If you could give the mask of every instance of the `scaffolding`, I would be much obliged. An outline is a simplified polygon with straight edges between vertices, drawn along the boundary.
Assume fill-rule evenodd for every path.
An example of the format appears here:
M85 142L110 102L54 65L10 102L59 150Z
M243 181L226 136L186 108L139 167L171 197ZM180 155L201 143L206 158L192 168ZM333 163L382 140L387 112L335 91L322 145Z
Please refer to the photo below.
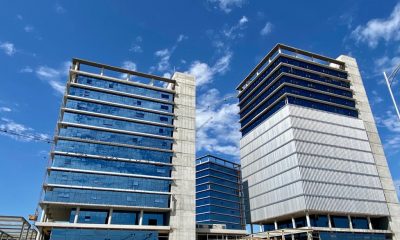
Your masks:
M35 240L38 233L37 229L28 222L24 217L12 216L0 216L0 240Z

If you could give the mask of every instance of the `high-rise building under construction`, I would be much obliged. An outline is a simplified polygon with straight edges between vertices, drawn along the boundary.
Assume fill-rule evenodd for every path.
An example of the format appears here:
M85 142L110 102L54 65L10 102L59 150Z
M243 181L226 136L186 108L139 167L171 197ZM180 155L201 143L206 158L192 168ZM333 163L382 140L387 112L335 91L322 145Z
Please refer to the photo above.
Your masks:
M242 138L240 142L240 149L244 192L248 198L246 213L249 223L260 224L264 231L257 236L302 239L400 239L400 210L397 196L357 64L354 58L343 55L334 59L280 44L278 43L238 86Z
M44 194L40 202L42 213L39 221L35 224L40 230L39 240L66 240L70 239L93 240L146 239L150 240L161 239L180 240L195 239L195 78L189 75L176 72L171 79L156 76L79 59L73 59L55 136L55 143L51 152L51 160L44 185Z

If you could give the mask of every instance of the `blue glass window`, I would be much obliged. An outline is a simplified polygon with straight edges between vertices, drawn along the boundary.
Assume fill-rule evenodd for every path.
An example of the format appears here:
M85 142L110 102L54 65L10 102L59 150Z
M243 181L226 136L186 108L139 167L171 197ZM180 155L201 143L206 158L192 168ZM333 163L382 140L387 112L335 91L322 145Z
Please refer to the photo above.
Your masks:
M59 129L59 136L78 138L82 139L99 141L116 143L147 147L165 149L171 149L172 147L173 140L163 139L150 137L146 137L137 135L123 134L97 130L66 126Z
M169 195L159 194L136 193L124 192L107 191L78 189L62 188L54 187L54 188L46 190L44 198L45 201L75 203L99 204L104 205L121 205L132 206L151 207L168 208L169 204Z
M368 219L364 217L351 217L352 225L353 228L356 229L369 229Z
M86 240L95 240L104 239L108 240L135 239L158 240L158 231L149 231L127 230L113 230L107 229L109 230L91 229L79 229L57 228L52 228L50 240L69 240L73 239Z
M329 226L328 217L329 216L323 215L310 215L310 222L311 226L318 227L327 227Z
M70 172L62 171L54 171L54 170L50 172L48 179L48 183L53 184L69 185L78 186L85 186L107 188L150 191L169 192L170 184L170 180L165 180L146 178L107 175L87 173Z
M161 116L164 120L163 122L168 124L172 124L172 116L143 111L124 108L101 104L96 103L73 100L69 99L66 103L67 108L80 110L98 113L116 116L121 117L125 117L133 119L145 120L155 122L161 122L160 120Z
M157 162L170 163L172 159L172 152L163 152L151 150L139 149L124 147L107 145L105 144L99 144L80 142L65 140L58 140L55 147L56 151L87 154L113 157L133 159L136 160L144 160L153 161Z
M165 112L172 112L172 105L166 103L162 103L148 100L140 99L132 97L127 96L123 96L109 93L96 91L94 90L75 87L70 87L69 94L75 96L83 97L93 99L105 101L115 103L144 108L163 111L166 110Z
M347 216L331 216L331 219L332 227L337 228L349 228L349 220Z
M112 213L112 217L111 224L131 225L138 225L138 214L140 213L136 212L122 211L114 210Z
M112 172L134 174L149 175L154 176L171 177L171 166L155 165L135 162L119 161L107 160L94 158L78 157L67 156L59 155L55 155L53 162L53 167L60 167L64 168L77 169L99 171Z
M154 98L172 100L172 95L171 93L163 92L160 90L154 90L149 88L145 88L133 85L123 83L119 82L111 82L106 80L95 78L79 75L78 74L77 80L76 78L77 83L106 89L111 89L127 93L134 94L151 97ZM112 83L112 85L109 84Z
M121 120L117 120L108 118L98 117L81 114L77 114L68 112L64 112L63 121L70 123L76 123L95 126L99 127L103 127L113 129L123 130L135 132L139 132L172 137L172 127L165 127L147 124L134 122L130 122Z
M162 226L168 225L167 224L166 217L166 213L156 213L144 212L143 216L143 220L142 224L145 225Z
M108 216L108 210L89 210L81 209L79 212L78 216L77 223L94 224L107 224ZM70 214L70 222L73 223L76 212L76 211L77 210L73 209Z

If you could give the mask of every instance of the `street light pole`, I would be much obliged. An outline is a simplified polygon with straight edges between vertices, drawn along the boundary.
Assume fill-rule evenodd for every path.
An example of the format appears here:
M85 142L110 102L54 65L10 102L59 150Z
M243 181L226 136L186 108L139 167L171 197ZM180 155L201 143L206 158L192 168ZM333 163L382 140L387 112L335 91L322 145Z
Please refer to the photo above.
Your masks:
M392 100L399 119L400 121L400 113L395 99L391 88L391 83L385 72L383 72L384 77L390 94ZM392 75L389 77L392 77L393 73ZM393 79L395 76L394 74Z

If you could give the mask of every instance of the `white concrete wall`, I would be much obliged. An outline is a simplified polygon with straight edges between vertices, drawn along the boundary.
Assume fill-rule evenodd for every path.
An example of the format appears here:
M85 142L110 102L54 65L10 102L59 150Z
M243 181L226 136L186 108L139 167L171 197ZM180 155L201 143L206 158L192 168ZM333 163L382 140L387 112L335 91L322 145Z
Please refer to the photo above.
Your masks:
M381 184L384 190L384 193L390 215L390 224L391 228L394 233L394 240L400 240L400 208L396 192L384 152L374 119L363 83L356 60L350 56L340 55L337 59L346 63L346 69L348 72L352 84L351 88L355 91L354 97L356 100L356 106L360 112L359 118L363 120L376 165Z
M384 194L381 186L366 132L362 120L337 114L291 105L290 110L290 115L296 146L296 150L305 197L307 211L314 211L344 214L388 215Z
M256 222L275 217L300 211L305 209L305 203L303 195L301 179L295 147L294 138L289 116L289 108L285 107L255 128L255 129L242 138L240 143L241 149L242 176L244 184L244 192L248 191L249 199L251 221Z
M275 218L294 213L307 211L314 212L326 212L344 214L388 215L385 198L366 131L362 120L350 117L288 104L241 139L241 158L243 179L248 188L249 202L252 222L271 221Z
M176 115L174 122L175 130L173 136L175 139L173 146L174 155L172 160L173 166L172 176L175 180L171 187L172 197L171 205L172 209L170 220L171 232L169 238L171 240L182 240L195 239L195 92L195 78L187 74L177 72L173 75L172 79L176 80L175 91L176 91L174 112Z

